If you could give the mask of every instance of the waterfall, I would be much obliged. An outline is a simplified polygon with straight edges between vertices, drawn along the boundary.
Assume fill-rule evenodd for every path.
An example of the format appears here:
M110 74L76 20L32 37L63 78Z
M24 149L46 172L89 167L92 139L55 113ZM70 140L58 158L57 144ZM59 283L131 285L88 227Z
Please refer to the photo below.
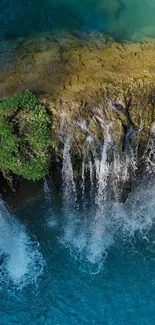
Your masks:
M45 177L44 186L44 192L45 200L50 203L51 201L51 191L49 186L48 183L47 179Z
M97 160L96 164L97 168L96 172L98 176L97 175L98 181L98 189L96 198L96 202L99 206L106 200L107 192L106 190L107 188L108 177L110 172L110 165L108 161L108 152L112 145L112 139L109 132L110 130L110 125L106 125L108 126L105 126L104 135L104 143L103 147L102 152L100 163Z
M43 258L37 247L39 243L32 243L26 231L25 227L18 222L10 212L2 200L0 200L0 286L3 281L8 282L9 278L14 284L19 284L23 285L27 282L34 282L41 273L43 268L44 262Z
M52 199L52 195L51 188L50 188L48 183L47 178L45 178L44 183L44 195L47 209L46 216L46 221L49 228L53 228L57 226L57 220L56 220L53 212Z
M112 123L107 124L100 118L98 118L100 124L103 131L103 143L102 145L91 137L87 135L86 144L83 148L82 173L81 196L77 195L76 187L74 179L74 173L70 153L70 138L66 137L64 144L62 176L63 182L64 210L65 214L64 223L64 229L62 241L65 246L69 247L70 250L76 257L79 253L81 258L84 257L93 265L97 265L97 269L101 267L107 255L108 250L116 241L117 237L124 239L129 238L134 238L135 235L147 237L147 232L151 228L155 221L154 213L155 205L154 198L155 186L144 182L137 188L133 185L131 194L129 195L130 184L136 181L137 159L137 150L132 148L130 139L131 135L134 136L132 127L129 129L126 136L126 141L125 150L123 151L116 147L111 136L113 131L112 127ZM154 128L152 128L145 155L146 168L150 171L154 168L155 151L154 150ZM83 208L78 208L78 201L79 196L84 203L79 206ZM128 191L128 199L126 194L125 201L123 194ZM87 205L86 197L91 198ZM83 150L90 148L87 155L87 151ZM84 193L89 194L85 197ZM85 179L89 176L89 180Z
M63 159L62 175L63 183L63 193L65 205L71 206L69 205L75 205L76 201L76 188L74 180L73 170L71 161L70 152L70 139L71 138L67 137L64 144Z
M120 155L120 153L116 151L114 153L114 157L113 162L111 168L111 183L114 195L114 200L117 202L121 200L123 193L124 189L124 185L127 183L129 183L130 177L129 168L130 170L130 161L127 155L125 154Z
M70 154L70 138L67 136L64 141L63 160L62 172L63 192L63 202L65 214L67 215L67 221L65 226L64 227L64 237L63 241L67 246L74 237L76 226L76 222L77 220L75 216L76 211L74 210L76 205L77 195L76 190L76 186L74 180L73 170L72 165Z
M146 169L149 173L153 171L155 171L155 124L152 125L154 126L152 126L149 138L144 155L145 160L146 164Z
M94 187L94 175L93 168L93 164L91 159L89 159L89 170L90 184L90 198L92 198Z
M108 155L113 143L110 134L111 123L103 126L104 140L100 162L95 156L95 161L97 180L97 190L95 198L96 208L92 220L90 230L89 229L90 234L87 247L87 257L90 262L96 263L100 260L104 253L105 248L105 244L109 246L108 239L106 236L106 244L105 241L105 235L107 219L106 212L106 203L108 191L108 179L111 170L110 166L110 162L108 160Z
M85 156L85 152L83 152L82 168L81 179L82 177L82 182L81 186L82 192L82 197L84 200L85 188L85 163L86 157Z

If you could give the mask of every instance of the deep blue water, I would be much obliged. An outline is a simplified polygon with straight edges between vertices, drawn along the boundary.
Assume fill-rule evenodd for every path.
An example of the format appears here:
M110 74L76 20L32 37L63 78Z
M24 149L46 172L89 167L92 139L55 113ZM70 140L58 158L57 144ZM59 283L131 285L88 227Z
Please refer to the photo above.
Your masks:
M12 224L12 234L9 233L9 226L10 222L5 209L1 215L0 224L1 238L4 232L3 221L7 220L4 237L11 245L11 264L5 264L5 255L1 261L0 296L0 325L29 325L83 325L87 324L92 325L155 325L155 307L154 303L155 289L155 246L153 225L149 232L145 230L142 237L137 234L131 239L127 237L116 236L115 241L107 250L107 256L99 269L89 261L84 254L78 254L71 245L67 247L63 244L64 228L68 216L64 214L61 202L61 197L57 195L56 199L51 197L50 202L42 196L28 203L16 211L16 216ZM23 241L20 233L25 233L29 240ZM18 247L14 247L14 239ZM29 262L29 268L24 266ZM73 214L76 220L75 210ZM6 252L8 247L3 248Z

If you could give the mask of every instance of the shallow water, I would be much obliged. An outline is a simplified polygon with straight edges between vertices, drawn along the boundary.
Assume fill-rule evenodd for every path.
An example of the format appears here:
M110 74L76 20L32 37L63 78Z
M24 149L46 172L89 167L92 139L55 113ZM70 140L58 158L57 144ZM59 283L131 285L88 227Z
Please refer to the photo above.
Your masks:
M0 281L0 324L6 325L19 324L45 325L52 324L72 325L97 324L129 325L142 324L154 325L155 321L154 304L155 282L155 251L154 228L154 188L148 190L146 202L139 206L139 200L144 200L141 190L139 197L135 192L135 201L131 198L132 205L137 211L136 217L132 212L129 226L124 212L121 216L122 210L120 205L117 217L120 221L117 234L112 231L113 225L105 230L105 243L108 239L108 230L113 236L113 242L103 247L103 243L97 240L98 236L93 222L99 222L90 211L84 214L84 209L76 207L66 212L62 203L61 194L48 193L46 188L45 194L17 209L14 218L12 215L12 237L8 236L8 217L1 214L0 228L2 231L2 220L7 223L4 236L5 240L12 248L7 252L1 243L1 249L2 257L0 270L1 274ZM91 241L87 241L87 250L83 243L83 239L91 235L92 230L98 246L89 247ZM10 245L18 236L19 242L18 248L22 249L22 260L14 246ZM85 227L88 214L89 218L90 228ZM9 272L9 265L10 257L13 272ZM20 232L24 234L25 242L21 240ZM8 211L3 205L3 212L10 215ZM70 240L66 241L66 233L70 234ZM83 236L79 236L79 231L83 230ZM92 253L92 260L86 252ZM20 265L21 274L17 273ZM68 214L72 212L73 220ZM109 211L109 217L113 220Z
M103 0L86 0L82 1L76 0L21 0L23 1L17 0L16 3L12 0L1 0L0 7L0 18L1 36L5 38L14 38L23 37L36 32L46 32L64 29L72 31L78 30L83 31L105 31L119 40L135 40L155 36L155 5L154 0L111 0L107 1Z

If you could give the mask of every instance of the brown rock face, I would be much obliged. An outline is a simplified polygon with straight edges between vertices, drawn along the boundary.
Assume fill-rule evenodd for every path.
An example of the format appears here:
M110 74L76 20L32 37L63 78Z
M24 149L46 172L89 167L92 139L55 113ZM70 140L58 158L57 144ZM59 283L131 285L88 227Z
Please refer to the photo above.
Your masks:
M53 144L57 153L61 155L61 148L60 139L62 135L62 128L71 134L71 150L76 157L80 157L83 144L87 136L91 136L95 141L100 142L104 141L103 129L104 129L103 123L111 123L111 133L114 143L119 149L123 150L126 135L130 127L132 127L132 133L130 137L131 146L138 148L138 155L142 156L149 137L150 131L155 118L155 111L154 107L155 103L155 40L150 40L143 43L117 43L103 34L86 34L81 38L62 32L61 35L36 36L26 40L20 39L13 43L7 42L1 50L0 57L0 67L1 71L0 80L0 99L24 90L28 88L37 94L40 101L45 103L51 113L53 121Z

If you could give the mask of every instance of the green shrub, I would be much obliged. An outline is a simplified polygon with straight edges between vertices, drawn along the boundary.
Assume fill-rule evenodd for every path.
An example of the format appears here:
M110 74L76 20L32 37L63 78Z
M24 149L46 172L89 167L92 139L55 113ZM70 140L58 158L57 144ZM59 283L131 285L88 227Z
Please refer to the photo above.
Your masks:
M25 178L33 180L37 180L46 175L49 165L49 148L51 139L50 124L50 119L44 106L38 104L35 95L28 90L23 93L16 95L11 98L3 100L0 104L0 169L6 172L11 171L15 174L23 176Z

